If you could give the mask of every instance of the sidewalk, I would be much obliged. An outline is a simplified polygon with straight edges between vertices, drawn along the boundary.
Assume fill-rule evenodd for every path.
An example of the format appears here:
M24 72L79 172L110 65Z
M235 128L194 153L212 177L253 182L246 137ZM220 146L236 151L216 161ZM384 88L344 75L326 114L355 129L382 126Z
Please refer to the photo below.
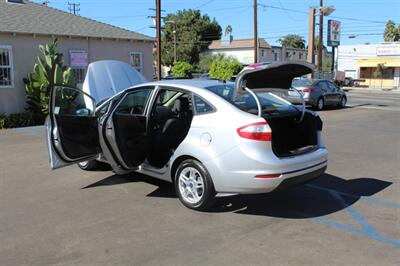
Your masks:
M393 93L400 94L400 90L399 88L395 89L391 88L385 88L363 87L341 87L347 92L359 92L378 93Z

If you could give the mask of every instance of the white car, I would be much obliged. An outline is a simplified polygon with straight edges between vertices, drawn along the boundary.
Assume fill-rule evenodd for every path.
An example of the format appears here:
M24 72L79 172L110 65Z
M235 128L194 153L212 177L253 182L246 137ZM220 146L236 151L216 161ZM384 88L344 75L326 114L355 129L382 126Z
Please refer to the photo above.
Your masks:
M211 206L216 195L235 194L265 193L300 184L318 177L323 174L327 166L328 153L321 136L322 122L317 114L297 107L277 96L272 91L284 92L289 89L293 78L311 72L313 66L303 62L288 62L268 65L262 68L244 70L237 77L235 84L208 80L173 80L145 83L125 90L109 99L96 108L94 100L82 91L73 88L55 87L51 92L50 115L46 124L50 164L53 169L82 162L81 167L86 170L94 169L105 163L111 166L116 174L138 172L173 183L179 198L184 205L193 209L205 209Z

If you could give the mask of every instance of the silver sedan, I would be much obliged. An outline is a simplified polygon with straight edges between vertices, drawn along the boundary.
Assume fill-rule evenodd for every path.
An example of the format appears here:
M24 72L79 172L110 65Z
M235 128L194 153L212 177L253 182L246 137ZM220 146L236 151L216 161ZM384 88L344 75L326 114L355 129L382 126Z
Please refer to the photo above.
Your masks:
M321 138L322 122L317 114L295 106L278 96L276 91L288 91L294 77L304 75L312 71L312 65L301 62L269 64L261 68L245 70L238 75L235 84L208 80L172 80L146 83L124 90L96 107L93 98L78 89L57 86L52 90L50 100L50 114L46 122L49 157L52 169L78 163L83 170L94 170L104 166L111 167L116 174L138 172L173 183L179 198L186 207L199 210L209 208L217 196L235 194L265 193L304 183L322 175L326 169L328 152Z

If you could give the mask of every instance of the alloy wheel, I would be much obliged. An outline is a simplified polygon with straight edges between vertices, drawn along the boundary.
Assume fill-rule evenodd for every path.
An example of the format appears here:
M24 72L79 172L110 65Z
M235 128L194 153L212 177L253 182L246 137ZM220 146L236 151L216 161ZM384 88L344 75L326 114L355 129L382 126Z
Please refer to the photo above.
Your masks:
M200 202L204 194L204 179L200 172L196 169L192 167L185 167L181 172L178 179L178 185L180 193L182 196L183 200L191 204L196 204Z

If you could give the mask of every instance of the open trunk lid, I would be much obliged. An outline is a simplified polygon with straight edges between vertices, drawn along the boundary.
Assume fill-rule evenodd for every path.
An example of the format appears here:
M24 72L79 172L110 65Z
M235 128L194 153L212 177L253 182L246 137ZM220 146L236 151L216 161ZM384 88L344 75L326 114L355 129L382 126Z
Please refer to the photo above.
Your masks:
M246 88L256 91L260 89L277 89L290 90L292 81L296 77L298 77L312 73L314 69L314 65L304 61L284 61L286 62L273 63L260 66L252 69L248 68L244 70L238 74L235 83L235 89L236 95L244 93Z

